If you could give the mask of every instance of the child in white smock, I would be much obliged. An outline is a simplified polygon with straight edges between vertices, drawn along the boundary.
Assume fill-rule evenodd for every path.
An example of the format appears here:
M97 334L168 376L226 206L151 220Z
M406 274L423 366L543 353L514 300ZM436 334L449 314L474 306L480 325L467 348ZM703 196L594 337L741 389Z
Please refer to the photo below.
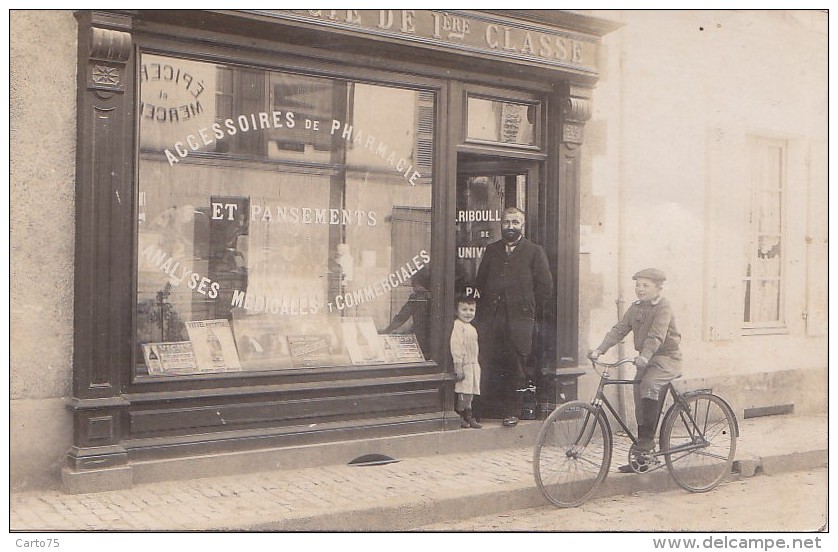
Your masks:
M450 340L450 349L454 365L456 380L454 390L456 394L456 404L455 409L461 418L460 424L462 428L475 428L479 430L482 426L474 419L472 411L472 402L474 395L480 395L480 386L481 370L478 359L479 349L477 331L471 323L476 315L476 302L473 297L459 296L456 302L456 316Z

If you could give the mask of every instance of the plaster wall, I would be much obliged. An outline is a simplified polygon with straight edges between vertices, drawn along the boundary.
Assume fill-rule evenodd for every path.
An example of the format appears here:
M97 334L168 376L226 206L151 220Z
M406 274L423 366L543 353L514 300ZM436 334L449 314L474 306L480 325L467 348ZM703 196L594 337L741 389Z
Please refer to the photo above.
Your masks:
M71 417L64 404L71 391L73 343L74 197L76 121L76 80L77 26L72 12L67 10L11 10L9 31L10 57L10 279L10 442L10 480L12 489L57 484L60 473L58 467L70 445L72 433Z
M634 298L632 273L647 266L657 266L669 274L666 293L673 304L685 354L685 377L695 378L826 367L827 357L825 304L826 274L826 161L827 57L826 15L818 12L657 11L597 12L593 14L625 24L604 39L601 80L594 93L594 112L585 146L582 200L582 231L580 355L596 346L617 318L617 300L623 311ZM785 246L785 329L765 335L747 335L736 317L741 295L720 292L721 285L737 290L742 277L748 179L748 137L758 135L788 141ZM826 395L825 380L813 379L812 392ZM634 356L629 337L624 353ZM718 324L726 325L728 332L718 332Z

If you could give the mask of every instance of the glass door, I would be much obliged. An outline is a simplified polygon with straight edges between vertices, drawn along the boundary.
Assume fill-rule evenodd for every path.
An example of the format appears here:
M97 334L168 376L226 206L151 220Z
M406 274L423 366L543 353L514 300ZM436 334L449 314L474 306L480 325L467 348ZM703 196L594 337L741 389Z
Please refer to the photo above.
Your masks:
M540 236L537 204L538 192L538 163L533 161L461 154L458 159L455 220L456 224L456 252L454 293L475 296L474 284L483 255L488 245L501 239L501 223L504 210L515 206L527 213L524 235L537 243L544 243ZM505 387L496 367L498 359L489 352L493 349L481 336L480 359L482 371L480 396L475 400L475 410L481 418L501 418ZM479 307L475 324L480 335L484 319ZM539 343L534 343L534 354L530 355L530 364L540 356ZM524 400L535 406L535 393L528 393Z
M512 160L490 156L460 155L458 162L455 222L456 232L455 295L462 294L471 295L474 291L473 285L481 259L487 245L501 238L501 221L504 208L517 207L526 213L525 236L537 242L538 225L536 204L538 179L537 174L538 163L532 161Z

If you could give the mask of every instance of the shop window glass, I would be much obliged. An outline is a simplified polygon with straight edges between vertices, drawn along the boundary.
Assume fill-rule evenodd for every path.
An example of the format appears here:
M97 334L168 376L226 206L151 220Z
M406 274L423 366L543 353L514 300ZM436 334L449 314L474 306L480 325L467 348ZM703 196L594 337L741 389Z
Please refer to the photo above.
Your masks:
M171 376L412 362L429 358L428 325L433 147L435 96L432 92L142 54L140 72L137 279L137 375Z
M783 226L783 206L785 163L785 144L777 141L760 139L756 141L755 156L753 160L754 182L748 214L750 230L744 253L744 323L746 328L772 327L783 324L783 247L784 243Z
M534 104L517 103L470 96L467 103L467 139L471 141L479 141L521 146L535 146L535 121L537 117L538 106Z

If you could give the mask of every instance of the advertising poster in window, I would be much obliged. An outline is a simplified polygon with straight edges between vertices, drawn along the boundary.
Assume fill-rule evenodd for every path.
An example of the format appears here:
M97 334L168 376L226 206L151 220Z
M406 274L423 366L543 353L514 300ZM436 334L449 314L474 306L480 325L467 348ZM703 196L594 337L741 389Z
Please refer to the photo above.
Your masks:
M198 373L197 365L193 351L191 342L159 343L143 344L144 357L149 375L167 375L190 374Z
M384 343L385 355L389 363L400 363L421 362L425 360L423 353L416 336L413 334L405 334L403 335L385 335L381 336Z
M353 364L371 364L388 362L383 341L377 330L371 317L342 318L341 323L343 338L351 360Z
M202 373L241 371L241 368L235 344L228 320L206 320L204 321L194 321L186 323L187 330L194 353L197 366Z

